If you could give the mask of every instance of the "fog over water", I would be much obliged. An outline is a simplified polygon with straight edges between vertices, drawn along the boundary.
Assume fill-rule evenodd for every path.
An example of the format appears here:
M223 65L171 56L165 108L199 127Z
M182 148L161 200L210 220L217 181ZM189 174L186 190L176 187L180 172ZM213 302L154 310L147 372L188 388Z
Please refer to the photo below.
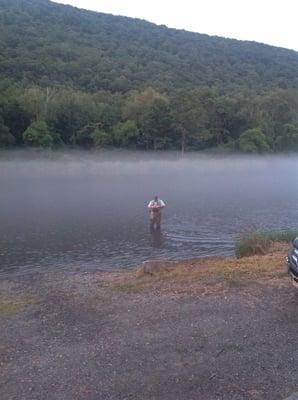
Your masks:
M55 153L1 152L0 158L0 272L21 273L34 270L55 269L83 269L114 270L132 267L147 259L177 259L201 256L233 254L235 241L240 233L252 229L264 230L297 228L298 215L297 156L243 157L237 156L221 157L192 154L182 159L173 154L160 154L156 156L151 154L115 152L93 154L81 152ZM147 205L154 194L158 194L167 204L164 212L161 233L153 235L149 232Z

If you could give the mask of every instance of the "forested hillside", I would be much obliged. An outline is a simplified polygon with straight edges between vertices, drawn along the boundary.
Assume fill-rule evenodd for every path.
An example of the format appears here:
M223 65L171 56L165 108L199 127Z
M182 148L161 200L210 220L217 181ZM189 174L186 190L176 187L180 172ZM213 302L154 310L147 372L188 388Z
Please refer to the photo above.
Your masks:
M59 5L46 0L0 0L0 146L17 145L44 146L78 145L88 147L124 147L146 149L203 149L217 146L230 149L259 152L298 150L298 52L251 42L244 42L170 29L143 21L81 10L68 6Z

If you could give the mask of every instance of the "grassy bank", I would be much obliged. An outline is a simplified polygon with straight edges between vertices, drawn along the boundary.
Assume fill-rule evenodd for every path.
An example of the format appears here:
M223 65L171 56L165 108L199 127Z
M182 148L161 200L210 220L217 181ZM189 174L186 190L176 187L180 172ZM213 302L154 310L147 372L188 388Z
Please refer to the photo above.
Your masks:
M135 271L118 274L116 278L111 276L111 285L118 291L133 294L140 293L150 288L159 291L187 292L201 290L205 293L215 290L248 286L257 282L276 281L286 277L285 258L294 238L298 236L298 230L289 230L287 231L253 232L242 235L236 245L235 252L236 257L208 257L175 262L153 262L151 271L142 266Z
M147 290L167 293L171 292L178 295L182 293L201 293L208 294L239 287L247 287L257 283L259 284L277 281L286 277L285 260L285 256L290 246L288 242L276 241L271 240L265 254L255 254L248 257L235 258L233 257L208 257L176 262L160 262L158 267L148 272L141 266L138 270L123 273L113 274L109 274L108 280L110 287L119 292L124 292L132 295L141 293Z
M263 231L246 233L242 235L239 240L236 244L235 253L236 257L239 258L246 257L254 255L262 255L267 254L271 247L273 243L291 243L298 235L298 230L289 230L285 231L275 231L261 232Z

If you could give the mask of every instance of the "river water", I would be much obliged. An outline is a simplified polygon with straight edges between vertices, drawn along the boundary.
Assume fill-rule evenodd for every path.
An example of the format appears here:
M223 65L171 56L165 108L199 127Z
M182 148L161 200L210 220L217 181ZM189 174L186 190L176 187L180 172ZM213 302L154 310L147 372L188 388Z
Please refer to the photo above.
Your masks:
M297 182L298 156L229 157L192 154L182 159L176 154L152 155L148 154L115 152L94 154L75 152L61 153L1 152L0 160L0 272L26 273L27 271L48 269L115 270L130 268L147 259L179 259L202 256L233 254L236 240L242 232L258 229L264 230L298 228L298 187ZM147 203L157 193L166 203L161 232L154 234L149 233Z

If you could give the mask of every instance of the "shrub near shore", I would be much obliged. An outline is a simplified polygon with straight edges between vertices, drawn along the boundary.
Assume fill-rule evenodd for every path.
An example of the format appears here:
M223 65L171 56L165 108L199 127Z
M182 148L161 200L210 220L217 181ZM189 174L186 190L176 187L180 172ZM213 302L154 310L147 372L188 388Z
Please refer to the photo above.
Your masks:
M241 235L239 240L236 244L235 253L236 257L239 258L255 255L267 254L273 242L282 242L289 243L293 241L298 235L298 230L288 230L286 231L257 232L252 232Z

